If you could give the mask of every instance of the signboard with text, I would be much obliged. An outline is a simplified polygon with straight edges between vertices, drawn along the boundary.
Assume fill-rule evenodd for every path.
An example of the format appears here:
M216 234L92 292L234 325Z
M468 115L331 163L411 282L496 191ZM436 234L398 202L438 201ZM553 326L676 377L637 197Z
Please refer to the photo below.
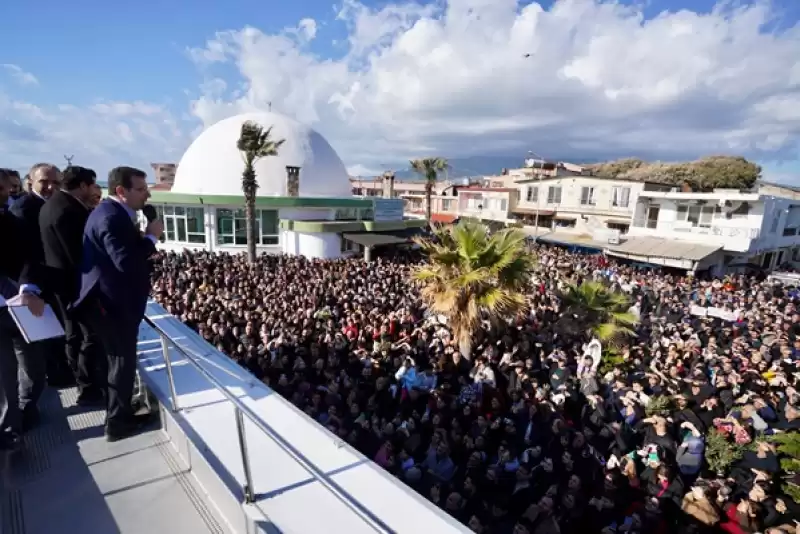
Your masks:
M374 221L378 222L383 221L398 221L403 220L404 204L403 199L374 198L373 201Z

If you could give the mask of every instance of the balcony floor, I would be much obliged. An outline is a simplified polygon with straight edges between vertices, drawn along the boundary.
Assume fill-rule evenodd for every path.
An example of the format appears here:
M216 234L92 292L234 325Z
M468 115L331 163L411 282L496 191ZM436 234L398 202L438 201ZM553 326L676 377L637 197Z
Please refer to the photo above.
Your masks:
M39 404L42 414L42 425L26 435L20 452L0 453L0 531L4 534L227 534L229 530L215 518L215 509L159 428L116 443L107 443L103 436L104 411L91 411L74 405L77 393L74 388L59 391L47 388Z

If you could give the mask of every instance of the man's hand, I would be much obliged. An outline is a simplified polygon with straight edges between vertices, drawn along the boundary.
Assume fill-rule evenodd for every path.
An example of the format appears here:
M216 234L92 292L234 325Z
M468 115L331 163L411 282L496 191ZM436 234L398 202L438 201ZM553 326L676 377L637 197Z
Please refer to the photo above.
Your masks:
M23 293L21 297L21 301L23 305L27 307L33 316L37 317L41 317L44 313L45 303L38 295L31 293Z
M157 239L157 240L161 238L164 232L164 223L159 219L155 219L148 223L144 233L147 235L151 235Z

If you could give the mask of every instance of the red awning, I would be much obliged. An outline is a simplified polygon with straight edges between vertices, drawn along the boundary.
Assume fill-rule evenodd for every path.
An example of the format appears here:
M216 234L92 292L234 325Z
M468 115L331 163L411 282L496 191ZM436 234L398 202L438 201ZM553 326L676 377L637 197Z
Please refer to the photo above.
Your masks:
M431 222L435 223L444 224L451 224L459 217L456 215L441 213L433 213L431 216Z

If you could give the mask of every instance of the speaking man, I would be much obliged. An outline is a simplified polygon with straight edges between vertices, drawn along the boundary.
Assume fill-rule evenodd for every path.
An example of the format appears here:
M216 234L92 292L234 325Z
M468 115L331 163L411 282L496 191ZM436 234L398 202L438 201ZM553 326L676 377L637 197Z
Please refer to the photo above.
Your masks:
M69 166L62 173L62 189L55 191L43 205L39 214L39 225L44 255L44 262L51 277L55 300L63 320L66 340L66 360L77 384L79 393L77 403L83 406L105 405L104 390L106 363L100 360L104 357L98 340L82 317L69 309L69 305L77 300L80 292L80 278L83 250L83 234L90 211L89 206L93 198L96 175L93 170L78 166Z
M131 405L136 372L138 328L143 317L151 288L149 259L156 250L156 243L163 233L163 223L159 220L150 221L143 236L136 222L136 212L142 209L150 195L144 171L130 167L118 167L110 171L108 179L108 196L90 213L84 232L81 292L78 301L78 309L85 313L92 329L100 338L108 358L108 405L105 430L107 440L116 441L135 434L150 418L135 415Z

